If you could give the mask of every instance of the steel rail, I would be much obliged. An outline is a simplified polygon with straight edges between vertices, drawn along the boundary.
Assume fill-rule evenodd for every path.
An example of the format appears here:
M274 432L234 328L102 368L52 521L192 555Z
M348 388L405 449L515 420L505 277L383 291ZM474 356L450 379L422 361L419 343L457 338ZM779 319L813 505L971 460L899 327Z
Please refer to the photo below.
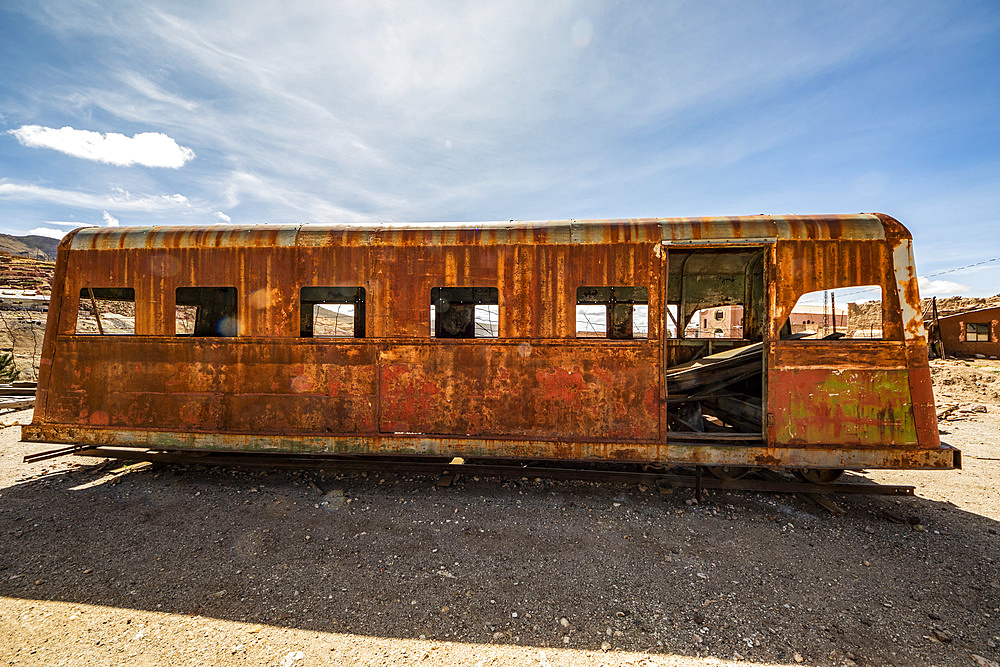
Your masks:
M510 461L486 463L456 463L445 460L434 461L394 458L359 457L353 458L335 455L312 454L308 455L147 450L124 448L79 446L33 455L32 462L66 454L163 463L289 468L317 468L350 471L425 474L455 477L459 475L513 478L531 477L553 479L649 484L662 490L668 488L689 488L777 493L899 495L914 495L915 486L866 483L846 483L818 484L803 482L754 479L722 480L703 474L681 474L644 470L612 469L582 466L578 467L550 466L538 461Z

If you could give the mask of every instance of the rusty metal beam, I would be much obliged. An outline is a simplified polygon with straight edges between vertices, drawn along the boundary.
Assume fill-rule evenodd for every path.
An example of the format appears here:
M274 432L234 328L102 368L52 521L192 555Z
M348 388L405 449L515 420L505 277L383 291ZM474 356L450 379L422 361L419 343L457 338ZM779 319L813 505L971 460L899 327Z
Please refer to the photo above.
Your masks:
M511 478L532 477L551 479L567 479L650 484L660 489L700 487L706 489L826 495L844 494L887 495L913 495L914 486L858 483L839 483L823 485L801 482L791 482L779 477L774 481L755 479L724 480L698 475L619 469L612 470L581 467L550 467L526 460L519 465L468 463L458 465L445 461L430 462L410 459L345 458L318 455L296 456L276 454L163 452L157 451L99 447L81 449L73 453L82 456L145 461L156 463L243 466L259 466L271 468L320 468L344 471L371 471L438 475L437 487L448 487L460 475L490 476Z
M194 451L263 452L302 454L459 456L470 458L530 458L542 460L619 461L666 464L686 464L807 468L868 469L948 469L960 466L959 450L946 445L935 448L901 447L848 448L839 446L774 447L731 444L719 439L712 447L705 444L646 444L630 442L559 442L540 440L516 440L448 437L444 436L327 436L173 432L92 427L65 427L32 424L21 428L26 441Z

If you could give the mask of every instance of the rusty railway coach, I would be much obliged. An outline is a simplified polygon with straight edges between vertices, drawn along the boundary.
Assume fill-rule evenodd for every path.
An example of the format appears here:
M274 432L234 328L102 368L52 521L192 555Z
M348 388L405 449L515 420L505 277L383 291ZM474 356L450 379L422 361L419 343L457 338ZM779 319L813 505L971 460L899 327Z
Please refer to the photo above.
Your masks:
M756 466L810 470L818 481L846 468L958 468L959 452L939 440L909 231L886 214L481 223L85 228L71 233L60 243L33 424L23 428L24 441L182 451L276 452L699 464L730 472ZM802 330L792 313L804 295L860 285L880 292L880 316L863 331Z

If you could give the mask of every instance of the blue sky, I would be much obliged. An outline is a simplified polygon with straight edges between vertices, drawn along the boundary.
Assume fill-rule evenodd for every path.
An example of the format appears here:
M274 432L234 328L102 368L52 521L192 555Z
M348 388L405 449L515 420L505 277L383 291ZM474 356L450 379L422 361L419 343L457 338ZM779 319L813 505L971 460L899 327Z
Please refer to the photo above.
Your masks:
M902 220L913 233L923 294L1000 294L1000 261L940 275L944 271L1000 256L1000 2L980 2L470 2L149 2L6 0L0 8L0 233L58 235L78 224L121 225L289 222L497 220L884 211Z

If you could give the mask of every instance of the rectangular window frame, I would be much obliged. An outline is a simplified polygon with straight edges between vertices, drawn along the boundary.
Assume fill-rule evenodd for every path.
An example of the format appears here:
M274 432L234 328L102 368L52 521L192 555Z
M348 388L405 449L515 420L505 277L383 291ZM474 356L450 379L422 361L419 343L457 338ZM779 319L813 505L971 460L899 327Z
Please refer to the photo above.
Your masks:
M176 287L175 292L175 336L199 338L226 338L239 336L239 292L236 286L212 286L192 285ZM180 333L176 332L177 310L181 306L196 306L194 329L192 333Z
M499 289L495 287L439 286L430 288L430 334L432 338L445 339L496 339L500 337L499 318ZM497 321L495 331L488 331L477 325L476 308L496 306ZM446 311L446 307L452 312L448 317L440 314Z
M74 335L89 336L135 336L135 289L131 287L102 287L86 286L80 288L77 320L74 331ZM116 314L100 308L101 302L110 302L132 303L131 331L123 331L111 325L112 319L107 316ZM97 332L80 331L81 321L79 312L89 307L93 311Z
M604 332L581 332L577 320L575 333L577 338L604 340L646 340L649 336L648 312L649 298L649 288L643 285L631 286L583 285L576 289L576 298L577 314L579 306L604 306L606 319ZM647 327L644 335L637 335L634 322L636 306L646 306Z
M843 344L891 342L897 340L889 335L890 315L886 307L889 289L877 282L814 290L799 294L780 330L780 339L784 342L791 341L801 344L809 344L821 341ZM875 319L867 319L861 322L862 326L850 315L852 304L877 302ZM792 319L796 315L809 317L808 321L793 324ZM840 319L834 307L837 303L843 307ZM824 292L830 292L830 301L825 306ZM863 295L863 298L851 301L846 297ZM814 311L795 310L801 307L811 307ZM823 315L828 306L828 313ZM797 326L801 331L794 331Z
M965 326L966 342L991 342L991 333L989 323L966 322Z
M299 293L300 301L300 326L299 337L304 338L341 339L366 338L366 289L362 286L302 286ZM316 306L328 305L352 305L354 309L353 319L354 323L352 335L315 335L315 312Z

